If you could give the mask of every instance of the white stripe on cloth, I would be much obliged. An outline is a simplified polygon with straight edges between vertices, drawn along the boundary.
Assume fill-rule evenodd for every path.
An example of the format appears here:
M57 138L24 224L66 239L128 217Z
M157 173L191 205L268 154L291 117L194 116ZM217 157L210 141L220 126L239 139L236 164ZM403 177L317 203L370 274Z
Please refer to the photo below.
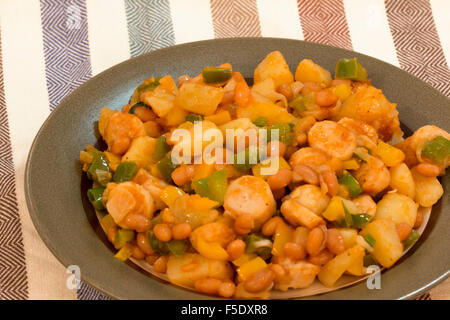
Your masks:
M3 64L6 102L8 111L11 139L16 176L17 198L23 231L23 238L27 268L29 295L29 299L76 299L76 290L69 290L66 286L67 275L64 268L50 252L41 240L33 225L28 212L24 192L24 172L27 155L32 142L39 128L50 112L49 107L49 101L46 84L41 22L40 4L38 0L1 0L0 9L3 51Z
M91 66L92 74L94 75L101 72L110 67L130 58L130 50L127 25L125 7L123 1L97 0L86 0L88 24Z
M262 36L267 37L277 37L295 39L303 40L304 39L302 31L301 24L298 13L297 0L286 0L282 1L276 0L257 0L257 6L259 14L260 23Z
M364 1L354 0L344 0L344 5L350 34L354 50L374 57L392 64L396 66L400 66L396 54L394 43L390 32L383 0L368 0Z
M175 34L175 41L177 44L210 39L214 39L214 32L209 0L193 0L189 1L181 0L170 0L170 8L174 32Z
M447 61L447 65L450 66L450 16L449 18L450 10L450 0L430 0L431 7L434 20L437 31L443 51Z

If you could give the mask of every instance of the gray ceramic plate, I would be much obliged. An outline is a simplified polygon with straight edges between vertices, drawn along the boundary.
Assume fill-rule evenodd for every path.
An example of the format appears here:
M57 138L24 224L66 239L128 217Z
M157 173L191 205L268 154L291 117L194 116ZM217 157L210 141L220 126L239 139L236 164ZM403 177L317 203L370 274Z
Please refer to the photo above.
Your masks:
M79 152L88 144L97 144L96 124L101 107L118 108L126 104L135 87L150 76L169 74L175 77L184 74L197 75L204 66L229 62L246 77L252 78L254 67L272 50L282 51L293 72L301 59L310 58L329 70L333 70L338 59L342 57L357 57L366 68L376 87L381 88L389 100L397 103L401 121L405 127L414 130L425 124L434 124L450 132L450 100L424 82L393 66L373 58L345 50L317 44L293 40L262 38L242 38L204 41L176 46L145 54L117 65L96 76L78 88L53 111L40 130L30 150L25 175L25 185L28 208L36 228L44 242L63 265L79 265L83 280L114 298L125 299L210 299L205 296L173 286L151 277L130 264L121 262L113 257L112 249L99 227L93 211L85 197L86 185L78 162ZM316 299L401 299L412 298L434 286L449 275L450 258L448 225L450 227L450 174L442 178L445 195L433 209L432 216L425 232L414 248L391 269L383 272L381 280L382 290L367 290L365 282L344 289L312 297Z

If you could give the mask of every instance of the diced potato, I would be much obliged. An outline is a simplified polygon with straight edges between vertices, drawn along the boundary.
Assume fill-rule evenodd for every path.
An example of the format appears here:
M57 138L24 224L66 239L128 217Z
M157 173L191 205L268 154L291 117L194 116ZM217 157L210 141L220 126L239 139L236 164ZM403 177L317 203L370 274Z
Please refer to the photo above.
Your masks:
M376 242L373 248L372 256L383 266L387 268L391 267L403 254L403 245L398 236L395 224L391 219L376 219L369 223L361 232L362 237L368 235L369 233Z
M291 199L284 201L281 207L281 212L283 216L290 224L294 226L298 226L302 225L307 227L311 229L324 222L324 220L313 212L299 203L294 199Z
M339 228L338 230L343 238L346 249L353 247L356 243L356 238L358 234L357 230L352 228Z
M225 261L223 261L208 259L198 254L190 253L185 253L182 257L170 256L167 265L167 275L171 283L182 286L193 288L196 280L203 279L203 278L210 277L222 280L226 280L231 279L233 275L233 271L229 263Z
M290 123L296 119L287 109L282 107L275 104L268 104L259 102L255 102L246 107L237 109L237 118L248 118L252 121L254 121L259 117L263 117L267 118L267 124L270 125L277 123Z
M351 87L348 85L343 83L343 84L338 85L335 87L331 88L331 89L336 95L339 99L339 100L343 101L347 99L352 93Z
M409 197L399 193L387 193L378 203L376 212L375 219L388 219L392 220L395 224L406 223L412 227L414 226L417 214L417 206L415 202Z
M168 126L177 126L184 122L188 113L187 111L183 109L178 106L176 106L166 115L165 120L165 125Z
M391 178L390 183L390 187L395 190L396 190L400 193L405 195L413 199L414 199L415 195L415 183L413 177L409 168L405 163L401 163L400 165L389 168Z
M293 82L293 76L282 54L278 51L273 51L267 55L263 61L258 65L254 72L254 82L257 83L266 79L269 78L273 79L275 83L275 88L284 83L290 84L289 83Z
M113 114L118 112L117 110L113 110L106 108L102 108L100 112L100 115L98 123L98 128L99 132L101 135L103 137L108 123L110 118Z
M295 80L305 83L306 82L315 82L322 83L327 86L329 86L332 80L330 72L315 63L309 59L303 59L297 67L295 75Z
M342 253L333 258L333 259L323 266L318 275L318 279L327 287L332 287L336 282L352 264L356 262L361 256L361 253L364 257L364 248L359 245L355 245Z
M378 147L374 150L374 154L380 158L385 164L386 166L391 167L396 166L400 164L404 161L405 157L405 155L402 150L401 150L386 143L382 141L380 141L377 146Z
M287 108L288 102L285 96L278 92L277 92L275 83L273 79L268 78L264 80L253 85L250 90L251 96L251 100L258 103L273 104L278 104Z
M232 120L231 116L228 110L223 110L219 112L218 112L215 114L208 116L207 115L204 119L212 122L216 124L217 125L222 125Z
M166 187L161 191L159 198L169 207L173 207L177 199L187 194L181 189L177 187L171 185Z
M214 114L218 106L222 99L225 91L221 88L201 84L191 83L185 83L180 89L175 99L175 104L185 110L206 116Z
M146 122L142 125L144 125L144 129L147 135L154 138L158 138L161 134L160 127L158 123L152 120Z
M317 265L304 261L294 261L290 259L283 259L280 263L282 267L286 270L285 276L281 279L275 283L275 289L283 291L286 291L290 288L296 289L309 287L314 281L321 268Z
M154 162L153 157L153 153L155 145L156 140L148 136L140 136L142 137L135 138L132 142L127 152L122 156L122 161L133 161L137 163L141 168L149 169Z
M272 249L272 254L275 256L283 256L284 254L284 245L287 243L292 241L294 230L292 227L287 224L283 222L281 222L277 225L274 237L274 241Z
M269 289L259 292L255 293L251 293L245 290L242 282L237 285L235 294L235 298L248 299L268 299L270 296L270 291Z
M362 276L364 273L364 260L365 252L363 251L359 251L351 265L350 265L346 271L348 273L351 275L358 276Z
M424 176L417 172L417 171L414 167L411 171L415 184L416 191L415 195L415 199L421 206L426 207L430 207L436 203L442 196L444 192L443 188L438 179L434 177L428 177Z
M239 267L243 265L257 257L258 256L254 253L244 253L241 257L237 259L232 261L232 262L235 266Z
M341 221L345 216L344 204L350 214L354 214L358 213L358 208L355 203L349 200L342 198L338 196L334 196L329 203L328 206L321 215L329 221Z

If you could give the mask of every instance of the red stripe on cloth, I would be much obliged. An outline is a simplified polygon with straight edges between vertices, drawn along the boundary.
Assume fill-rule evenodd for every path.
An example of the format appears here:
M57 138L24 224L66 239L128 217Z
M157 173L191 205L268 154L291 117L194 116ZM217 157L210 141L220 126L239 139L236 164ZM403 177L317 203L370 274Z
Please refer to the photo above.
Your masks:
M342 0L297 0L299 14L303 31L304 39L307 41L316 42L352 50L352 44L345 13L344 5Z
M396 50L399 62L402 68L423 80L444 94L450 97L450 72L442 49L437 31L434 22L430 3L426 0L405 1L391 0L386 0L385 3L388 21Z
M16 193L15 177L12 150L9 131L9 126L4 91L1 35L0 38L0 300L26 299L28 296L28 291L27 274L21 224L18 209Z
M215 36L216 38L237 37L257 37L261 36L261 31L257 7L256 4L256 0L241 0L239 1L235 0L231 1L227 0L211 0L210 4Z

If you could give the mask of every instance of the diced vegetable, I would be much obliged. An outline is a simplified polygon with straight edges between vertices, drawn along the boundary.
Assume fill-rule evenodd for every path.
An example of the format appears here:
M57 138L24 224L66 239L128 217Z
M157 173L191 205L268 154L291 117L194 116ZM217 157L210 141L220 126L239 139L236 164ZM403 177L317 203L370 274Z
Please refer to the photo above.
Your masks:
M140 85L136 88L130 100L130 103L133 104L140 102L140 95L144 92L148 92L152 91L157 87L160 85L159 79L160 81L161 77L157 77L155 80L155 78L151 78L147 79Z
M351 275L358 276L362 276L364 273L364 261L365 251L363 250L358 250L355 254L352 260L354 260L353 261L347 269L346 272L350 274Z
M426 142L422 151L422 156L430 160L435 163L440 164L444 164L446 160L450 155L450 141L442 136L438 136L430 141Z
M368 214L363 213L359 214L354 214L352 215L352 219L353 225L351 226L358 228L362 228L367 225L372 218L373 217Z
M219 243L215 242L207 242L200 238L199 238L194 242L192 244L197 251L203 256L210 259L219 260L227 260L229 257L227 252Z
M402 150L401 150L386 143L382 141L379 141L379 142L376 149L375 148L374 154L380 158L385 164L386 166L391 167L396 166L400 164L404 161L405 157L405 155Z
M233 261L232 261L235 266L239 267L243 265L248 262L257 257L257 255L253 253L244 253L241 257Z
M226 191L228 185L227 174L226 170L222 169L214 173L208 178L204 178L196 180L192 184L195 192L203 197L207 197L212 200L216 201L220 204L223 204L224 198Z
M125 261L129 259L132 255L132 247L131 245L127 243L118 251L114 257L122 261Z
M267 121L268 121L267 117L260 117L256 118L253 122L256 126L261 127L263 127L267 125Z
M115 172L113 177L113 181L118 183L132 180L136 174L139 168L135 161L126 161L124 162L123 162L117 167L116 172Z
M269 258L271 254L272 248L272 243L269 239L253 234L246 236L245 240L246 246L246 252L249 253L255 253L263 259L265 260Z
M185 117L185 121L188 121L194 123L196 121L201 121L203 120L203 116L202 115L194 114L190 114Z
M243 265L237 269L237 272L240 280L245 281L248 277L257 272L268 267L267 263L260 257L256 257Z
M323 217L330 221L340 221L345 218L345 209L351 214L355 214L359 211L356 205L352 201L344 199L338 196L334 196L329 203L328 206L322 214ZM346 205L344 210L344 203Z
M254 176L260 177L265 179L274 174L280 169L287 168L285 169L289 169L291 168L287 162L283 157L278 157L276 158L270 158L263 160L251 168ZM274 161L278 161L278 166L275 165ZM262 169L264 168L265 170L264 175Z
M172 240L167 243L167 247L171 253L175 256L183 256L186 251L188 247L188 243L184 240Z
M357 58L347 59L348 58L343 58L338 61L336 66L335 77L336 78L348 79L358 81L367 81L367 73L366 71L357 60Z
M403 241L404 250L406 250L413 246L418 239L420 238L420 235L417 231L413 229L408 237L408 238Z
M105 209L104 208L102 201L103 191L104 193L105 188L92 188L88 190L87 195L89 200L95 209L100 211Z
M376 241L370 234L366 234L364 237L364 240L372 247L374 247L376 243Z
M150 109L152 109L144 103L143 102L139 102L135 104L129 109L128 113L133 114L134 114L136 108L139 107L146 107Z
M151 246L154 251L161 255L165 255L169 253L169 250L167 246L167 243L165 242L160 241L154 234L152 231L147 231L147 237Z
M345 174L340 175L338 179L339 184L341 184L345 185L348 189L352 197L357 197L362 191L362 189L359 183L352 175L348 173L343 173Z
M147 136L143 136L134 138L127 152L122 156L122 162L128 161L132 161L136 163L140 167L148 169L155 162L152 158L152 154L154 153L155 145L155 139L151 137Z
M175 105L179 106L183 109L187 111L207 116L208 115L212 115L216 110L224 95L224 89L201 84L191 83L184 83L180 89L175 99Z
M153 154L153 156L152 154L153 160L158 161L162 159L170 150L170 145L168 145L166 141L167 137L165 135L161 135L156 141Z
M193 194L195 195L190 195L187 199L187 206L191 209L195 211L206 211L218 206L219 206L219 203L206 197L202 197L197 194Z
M289 146L292 142L294 138L294 135L289 124L282 123L279 123L268 126L267 131L268 141L278 140L278 141L282 142L287 146ZM278 139L275 138L275 130L278 130Z
M352 158L353 159L343 161L342 165L344 170L355 170L359 169L360 165L358 161L357 160Z
M228 110L225 110L221 111L209 116L205 116L205 120L210 121L216 124L217 125L222 125L232 120L230 113Z
M170 155L168 155L163 158L157 162L157 166L158 170L162 177L166 182L172 182L171 173L178 167L172 161Z
M439 181L436 177L427 177L422 175L418 172L416 168L412 168L411 173L414 180L416 192L415 193L415 201L419 203L422 207L430 207L439 201L442 196L444 192L443 188Z
M207 67L202 70L202 74L203 80L206 83L215 83L224 82L230 79L232 75L232 70L227 68L213 67Z
M346 100L352 93L351 87L346 84L342 83L333 88L332 89L332 90L337 97L342 101Z
M235 155L233 164L235 168L239 171L244 172L249 170L254 166L256 165L259 159L259 155L258 150L256 146L251 146Z
M178 188L174 186L167 186L162 190L160 194L160 198L169 208L174 206L176 200L181 197L185 195L185 192L179 188Z
M412 227L414 226L417 214L417 207L416 203L412 199L407 196L403 195L399 193L387 193L378 203L375 218L378 219L388 219L392 220L395 224L405 223Z
M100 224L104 232L107 233L110 228L115 227L117 226L115 222L114 221L113 217L109 214L107 214L100 220Z
M299 113L301 114L309 108L313 106L315 103L314 93L301 93L292 99L289 103L289 107L295 110Z
M259 64L256 68L254 72L254 80L256 84L269 78L274 80L275 88L284 83L289 84L293 82L293 76L282 54L278 51L273 51L266 56Z
M254 102L246 107L237 109L236 114L238 118L248 118L252 121L255 121L258 117L263 117L267 118L267 126L275 123L284 123L288 124L295 120L295 116L289 113L288 109L275 104L264 103L260 102Z
M327 86L329 86L332 80L330 72L322 67L318 65L309 59L303 59L297 67L295 75L295 80L303 83L308 82L313 82L322 83Z
M116 249L120 249L121 248L127 243L132 241L135 237L135 233L133 230L119 229L114 240L114 245Z
M283 222L278 223L278 224L276 228L272 250L272 254L275 256L284 256L284 247L286 243L291 242L294 233L294 229L290 226Z
M357 230L352 228L341 228L339 229L338 229L340 233L343 238L345 245L346 249L347 249L354 246L356 243L356 238L358 234Z
M371 222L362 230L361 234L363 237L369 234L375 241L372 254L381 265L387 268L391 267L403 254L403 246L398 236L395 224L394 222L388 219L376 219Z
M414 199L416 190L415 189L415 183L411 171L405 163L401 163L400 165L393 167L389 169L391 178L390 183L390 187L394 190L411 198Z
M88 152L93 153L93 159L87 170L87 175L89 179L93 180L103 186L105 186L111 180L112 176L111 172L105 157L103 153L98 151L90 151Z

